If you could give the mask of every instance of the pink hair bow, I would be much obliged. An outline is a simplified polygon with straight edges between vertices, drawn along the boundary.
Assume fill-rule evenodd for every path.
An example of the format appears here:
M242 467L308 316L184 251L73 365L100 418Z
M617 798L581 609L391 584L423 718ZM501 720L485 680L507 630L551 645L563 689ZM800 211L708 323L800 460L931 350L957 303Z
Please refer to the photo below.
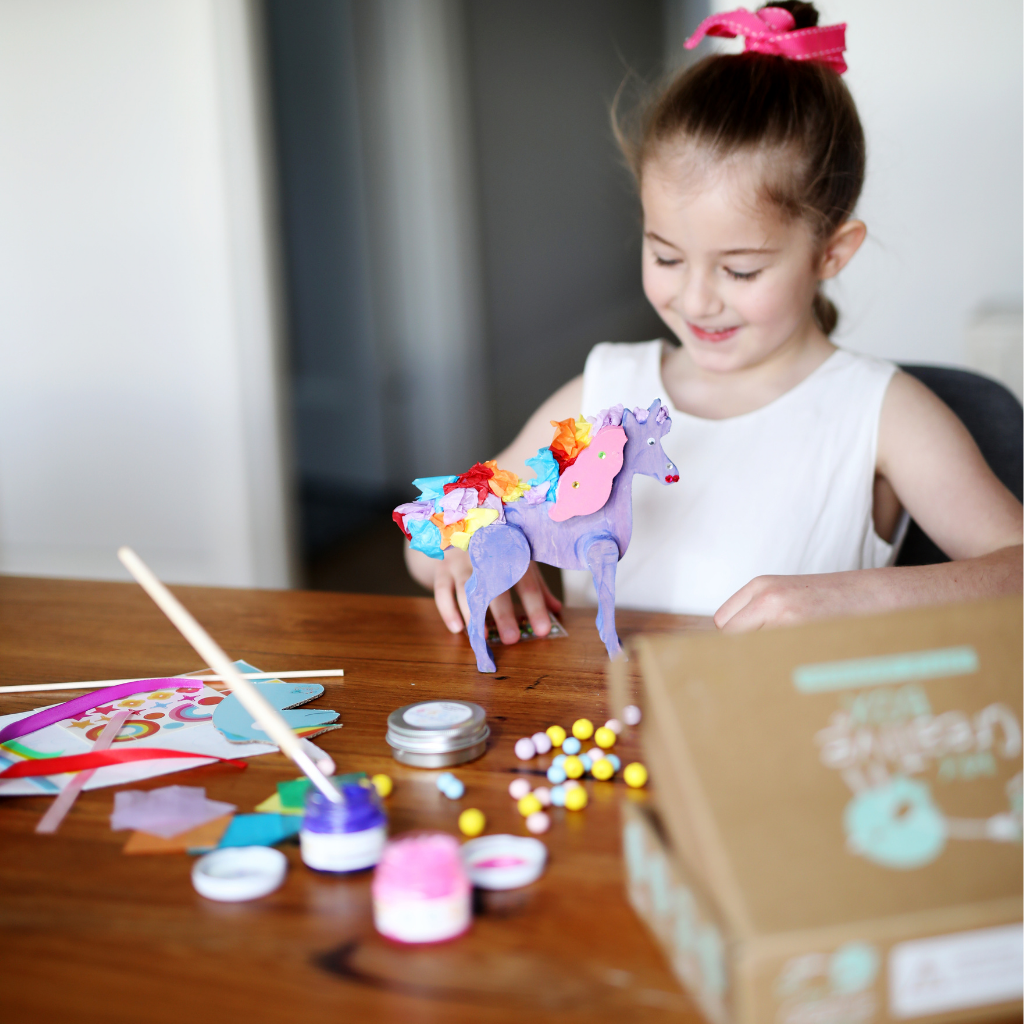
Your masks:
M686 49L694 49L705 35L731 38L741 36L745 39L744 50L780 56L795 60L808 60L825 64L840 74L848 70L843 56L846 24L795 29L795 19L790 12L782 8L768 6L754 13L742 9L710 16L703 21L694 33L685 43Z

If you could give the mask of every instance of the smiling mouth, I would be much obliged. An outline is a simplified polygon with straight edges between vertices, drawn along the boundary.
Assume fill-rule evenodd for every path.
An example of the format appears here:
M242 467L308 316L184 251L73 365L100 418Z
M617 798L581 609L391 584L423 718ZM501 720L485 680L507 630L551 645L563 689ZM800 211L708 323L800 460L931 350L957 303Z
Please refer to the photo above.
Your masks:
M710 342L721 342L730 338L740 329L739 326L717 329L702 329L691 323L687 322L687 326L691 332L698 340Z

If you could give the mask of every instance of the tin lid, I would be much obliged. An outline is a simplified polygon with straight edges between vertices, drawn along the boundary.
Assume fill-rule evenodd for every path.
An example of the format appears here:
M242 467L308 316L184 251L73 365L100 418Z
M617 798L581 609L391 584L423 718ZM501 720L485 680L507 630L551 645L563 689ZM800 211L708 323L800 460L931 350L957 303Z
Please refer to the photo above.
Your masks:
M392 712L388 718L387 743L394 748L411 753L447 753L465 749L486 740L490 733L483 708L474 703L462 701L424 701L402 707Z
M505 890L523 887L535 881L542 874L546 862L547 852L545 845L536 839L504 834L494 834L472 839L462 845L462 858L471 883L476 887L491 890Z

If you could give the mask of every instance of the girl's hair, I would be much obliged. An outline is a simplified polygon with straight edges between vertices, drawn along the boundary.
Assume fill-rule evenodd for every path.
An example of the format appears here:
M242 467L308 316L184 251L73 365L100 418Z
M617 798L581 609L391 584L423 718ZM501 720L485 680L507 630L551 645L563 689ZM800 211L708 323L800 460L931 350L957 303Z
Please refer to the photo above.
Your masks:
M746 51L737 55L711 55L677 75L663 92L644 103L626 126L612 109L614 133L638 183L650 158L674 146L693 145L717 161L745 151L763 155L770 172L762 186L763 196L789 218L804 217L821 244L852 214L863 184L865 165L865 140L854 102L838 73L823 64ZM816 26L819 14L812 4L793 0L778 0L766 6L785 8L793 15L797 29ZM823 332L829 335L838 322L838 310L819 288L813 303L814 318Z

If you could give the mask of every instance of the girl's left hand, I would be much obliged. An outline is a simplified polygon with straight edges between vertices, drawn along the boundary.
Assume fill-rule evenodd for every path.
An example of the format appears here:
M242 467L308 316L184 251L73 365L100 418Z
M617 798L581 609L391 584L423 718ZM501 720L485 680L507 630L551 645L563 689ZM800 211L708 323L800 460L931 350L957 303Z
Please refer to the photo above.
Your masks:
M759 576L744 586L725 602L714 615L714 622L720 630L734 632L745 632L768 626L790 625L811 619L854 613L856 601L855 587L851 587L853 573L832 573L797 576Z

